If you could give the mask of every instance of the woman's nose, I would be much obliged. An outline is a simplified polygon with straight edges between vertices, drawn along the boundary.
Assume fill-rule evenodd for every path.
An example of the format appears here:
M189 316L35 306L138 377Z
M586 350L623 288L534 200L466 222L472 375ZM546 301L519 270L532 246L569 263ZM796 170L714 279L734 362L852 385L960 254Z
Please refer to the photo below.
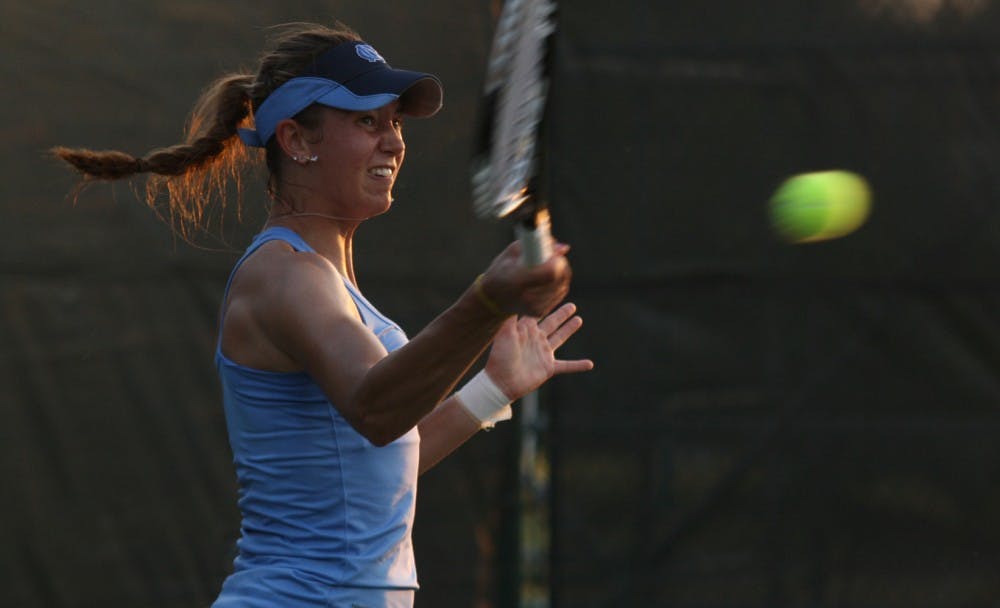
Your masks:
M381 141L382 150L395 154L405 151L405 144L401 130L392 126L390 126L384 129Z

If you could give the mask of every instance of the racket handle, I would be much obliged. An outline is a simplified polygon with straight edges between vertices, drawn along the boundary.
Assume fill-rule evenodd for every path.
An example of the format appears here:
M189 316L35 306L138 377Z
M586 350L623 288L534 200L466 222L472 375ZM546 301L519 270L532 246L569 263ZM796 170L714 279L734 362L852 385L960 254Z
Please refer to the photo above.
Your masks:
M522 221L515 224L515 234L521 244L521 262L526 266L534 266L542 263L551 257L553 250L553 242L551 234L550 216L546 209L541 209L526 218Z

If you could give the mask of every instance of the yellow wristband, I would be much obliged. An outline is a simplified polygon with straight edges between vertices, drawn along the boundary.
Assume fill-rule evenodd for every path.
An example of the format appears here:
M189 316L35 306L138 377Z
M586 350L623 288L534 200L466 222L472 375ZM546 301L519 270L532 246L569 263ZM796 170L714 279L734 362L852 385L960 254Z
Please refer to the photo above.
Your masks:
M474 292L479 300L490 312L499 317L503 317L507 316L502 311L496 302L493 301L485 292L482 286L483 274L479 274L476 279L474 286Z

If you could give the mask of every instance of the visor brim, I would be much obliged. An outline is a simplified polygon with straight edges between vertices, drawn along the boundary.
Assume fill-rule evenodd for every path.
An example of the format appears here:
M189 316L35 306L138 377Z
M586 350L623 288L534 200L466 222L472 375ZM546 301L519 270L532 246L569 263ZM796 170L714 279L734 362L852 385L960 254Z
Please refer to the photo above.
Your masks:
M378 108L398 98L402 105L401 111L405 115L420 118L431 117L439 111L443 103L443 88L439 80L431 74L395 69L386 67L367 72L342 85L353 94L354 99L347 99L342 91L337 90L316 100L318 103L345 110L366 110Z

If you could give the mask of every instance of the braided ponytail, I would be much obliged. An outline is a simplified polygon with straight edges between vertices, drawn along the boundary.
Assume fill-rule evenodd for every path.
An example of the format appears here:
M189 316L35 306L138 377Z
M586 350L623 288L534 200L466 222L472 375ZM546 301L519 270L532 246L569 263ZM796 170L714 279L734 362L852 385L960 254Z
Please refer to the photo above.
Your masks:
M146 183L144 200L154 210L161 193L167 192L167 216L172 227L185 237L192 227L201 227L206 208L212 197L217 195L224 207L226 189L229 182L234 182L239 190L243 166L251 160L246 149L238 140L238 128L248 122L251 110L250 90L256 80L253 75L233 74L217 79L201 96L191 114L186 131L185 143L153 150L141 158L115 150L100 151L59 147L52 148L50 153L71 165L83 175L85 185L91 182L125 179L144 173L151 174Z

